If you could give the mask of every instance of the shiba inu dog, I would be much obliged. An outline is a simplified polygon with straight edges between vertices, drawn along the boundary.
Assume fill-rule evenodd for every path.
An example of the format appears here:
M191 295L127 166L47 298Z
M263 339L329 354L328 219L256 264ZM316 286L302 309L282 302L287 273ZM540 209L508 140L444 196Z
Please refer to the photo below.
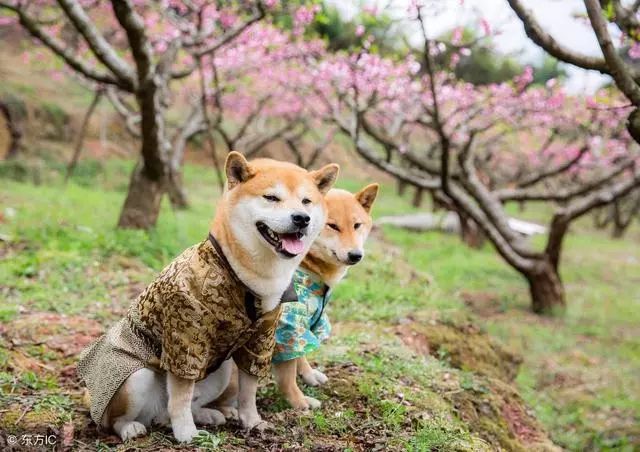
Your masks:
M112 429L124 440L145 434L151 423L171 424L175 438L181 442L190 441L198 433L195 424L223 424L226 417L217 410L203 407L222 393L229 383L233 360L239 369L239 386L237 410L226 411L229 416L237 416L246 429L266 427L256 408L257 379L269 375L271 358L275 345L275 330L293 273L325 224L327 212L324 196L335 181L339 168L334 163L311 173L293 164L264 159L248 162L240 153L231 152L226 162L227 187L218 205L208 239L186 250L164 269L136 300L126 316L84 352L78 365L78 371L89 392L91 417L101 426Z
M299 301L285 304L276 332L276 349L273 358L273 370L279 389L293 408L304 410L319 407L321 403L316 399L305 396L297 385L296 376L300 375L305 383L312 386L324 384L328 379L323 373L309 365L305 355L319 347L320 343L328 338L331 328L325 312L325 307L329 300L331 288L335 287L347 272L348 267L360 262L364 255L364 245L372 226L371 209L378 192L378 184L370 184L354 195L344 190L331 189L325 197L328 209L328 219L325 227L311 247L294 276L294 284Z

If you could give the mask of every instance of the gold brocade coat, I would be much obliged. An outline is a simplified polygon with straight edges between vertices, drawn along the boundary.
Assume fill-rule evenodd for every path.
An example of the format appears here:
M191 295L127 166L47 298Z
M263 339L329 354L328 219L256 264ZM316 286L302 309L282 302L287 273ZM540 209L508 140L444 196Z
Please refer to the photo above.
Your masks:
M281 306L258 317L254 315L260 304L234 273L214 238L205 241L186 250L164 269L133 303L126 317L116 324L103 336L84 351L78 364L78 372L89 391L91 402L91 416L99 425L111 399L128 376L140 368L148 367L170 372L185 379L199 380L218 368L225 359L233 358L240 369L261 379L269 375L271 360L275 345L275 331L281 312Z

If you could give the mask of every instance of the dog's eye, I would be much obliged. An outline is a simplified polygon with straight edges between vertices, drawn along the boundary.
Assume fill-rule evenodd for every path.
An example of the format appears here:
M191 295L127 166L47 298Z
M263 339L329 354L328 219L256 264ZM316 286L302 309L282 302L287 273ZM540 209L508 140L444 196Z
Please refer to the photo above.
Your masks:
M335 224L331 223L327 223L327 226L334 230L339 232L340 231L339 227Z
M311 200L307 198L303 198L305 199L302 199L302 203L303 205L307 205L311 203Z
M280 200L280 198L274 195L263 195L263 198L271 202L279 202Z
M360 228L362 224L363 223L355 223L354 225L354 229L356 230Z

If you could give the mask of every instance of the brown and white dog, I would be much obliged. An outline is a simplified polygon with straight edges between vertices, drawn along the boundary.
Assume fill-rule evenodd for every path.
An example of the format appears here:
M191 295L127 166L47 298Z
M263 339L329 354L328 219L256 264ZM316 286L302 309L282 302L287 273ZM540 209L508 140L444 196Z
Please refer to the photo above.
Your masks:
M366 186L355 194L339 189L331 189L325 197L328 209L328 218L325 227L316 239L301 264L301 271L318 276L327 289L334 289L345 275L349 267L361 261L364 256L364 245L372 227L371 208L377 196L379 185L374 183ZM304 395L296 383L296 376L300 375L305 383L311 386L316 386L326 383L328 379L322 372L311 367L304 355L294 359L276 362L277 353L280 347L287 348L287 344L277 343L274 359L273 370L280 391L293 408L303 410L320 407L320 401ZM285 328L287 309L294 304L288 304L282 315L279 328ZM319 318L324 312L309 312L309 317ZM301 330L293 325L288 325L292 329ZM315 309L324 310L324 306ZM279 341L279 332L275 335ZM301 283L307 279L301 278ZM325 298L324 303L329 302Z
M231 152L226 162L227 187L217 207L216 214L210 230L232 270L243 285L261 301L259 308L263 313L272 311L279 307L281 296L290 283L293 273L326 223L327 210L324 196L334 183L339 169L334 163L311 173L293 164L266 159L247 161L240 153ZM164 363L169 362L164 356L165 346L184 337L178 328L160 328L159 332L152 330L162 344L162 356L158 356L160 364L155 366L145 365L129 375L111 399L99 423L104 427L111 428L124 440L145 434L152 422L170 422L175 438L182 442L190 441L198 433L195 424L221 424L226 420L219 411L203 407L219 396L228 386L232 368L231 360L227 359L214 371L198 381L194 378L183 378L168 370ZM237 413L226 412L230 415L237 414L244 428L249 429L266 427L256 408L256 393L258 378L240 369ZM188 290L196 294L196 309L207 303L204 284L195 276L187 281ZM199 254L212 254L211 246L205 241L181 262L202 267ZM95 368L95 352L93 357L83 357L79 366L94 367L84 370L87 375L103 378ZM216 292L215 279L208 276L205 283L208 294ZM160 305L173 301L156 296L153 302ZM113 327L103 340L113 340ZM159 277L166 279L169 265ZM175 274L180 278L181 266ZM198 268L204 275L207 268ZM89 394L93 403L95 394ZM143 298L144 292L133 306ZM221 330L220 334L230 334Z

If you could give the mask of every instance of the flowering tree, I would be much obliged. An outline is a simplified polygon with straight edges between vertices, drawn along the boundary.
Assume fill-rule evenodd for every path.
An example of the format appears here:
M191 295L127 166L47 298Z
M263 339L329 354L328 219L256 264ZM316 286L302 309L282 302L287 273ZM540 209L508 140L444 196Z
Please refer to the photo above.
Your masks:
M171 165L172 154L185 136L189 136L194 123L189 119L175 126L167 120L169 108L177 104L174 86L189 82L198 72L199 63L243 34L251 35L251 27L265 17L266 9L274 5L274 1L234 3L227 7L205 0L182 2L170 0L147 2L128 0L114 0L107 2L97 2L86 0L67 0L27 2L19 0L1 0L0 9L12 13L22 27L41 44L63 60L72 71L94 85L104 87L120 113L127 118L129 129L140 137L141 160L132 174L128 193L119 220L120 227L147 228L153 226L157 220L161 200L169 185L175 182L175 167Z
M253 156L269 143L279 139L289 143L297 150L297 145L317 124L316 118L304 100L313 81L307 68L309 60L322 57L325 45L319 40L291 40L287 34L273 26L262 26L258 28L260 35L245 42L241 40L233 46L228 47L209 62L211 70L211 92L206 93L212 107L212 124L227 149L241 149L249 157ZM306 24L312 16L298 13L301 21Z
M609 24L615 26L620 34L620 43L629 46L628 56L632 59L640 58L640 2L636 1L626 4L619 0L583 0L588 18L588 22L598 42L603 56L592 57L567 47L545 31L532 12L525 7L521 0L508 0L510 6L522 22L526 33L530 39L558 60L589 70L594 70L611 76L619 90L623 93L635 108L630 109L627 127L636 142L640 143L640 73L636 67L628 63L623 56L621 50L616 47L610 31Z
M301 100L309 79L305 60L322 53L323 45L320 41L298 39L270 24L261 23L253 25L249 31L241 34L232 42L198 61L199 82L197 86L188 86L182 93L183 97L193 99L184 126L177 135L170 163L173 177L169 187L169 195L174 206L181 207L186 206L186 197L181 182L181 170L186 144L194 135L205 133L216 166L219 170L216 143L221 142L225 151L238 150L252 158L272 142L306 141L312 118ZM309 21L296 22L300 28Z
M367 52L328 59L318 66L316 93L323 102L326 113L353 142L358 153L369 162L403 182L431 193L439 204L458 213L464 228L477 228L489 239L502 257L528 280L534 312L547 313L565 305L565 295L559 272L562 243L571 223L588 212L619 199L640 185L638 151L622 124L628 109L612 108L566 95L553 81L539 88L529 86L534 76L527 70L512 82L478 87L457 80L449 70L437 70L434 60L441 46L427 35L425 9L418 4L410 12L422 32L423 44L418 60L409 56L400 64ZM533 248L511 226L504 206L510 202L526 203L543 202L557 207L550 222L546 245L540 250Z

